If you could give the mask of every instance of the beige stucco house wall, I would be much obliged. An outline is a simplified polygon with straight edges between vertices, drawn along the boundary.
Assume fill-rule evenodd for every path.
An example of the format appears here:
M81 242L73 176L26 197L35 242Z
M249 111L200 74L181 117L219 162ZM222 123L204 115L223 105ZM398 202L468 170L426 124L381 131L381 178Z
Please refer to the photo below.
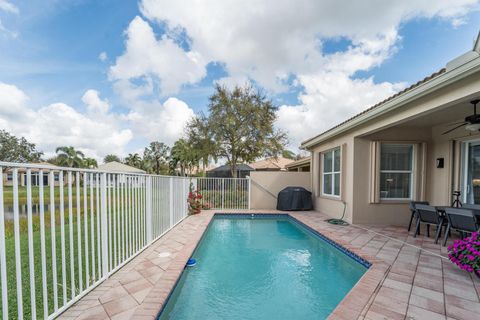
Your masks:
M464 141L480 139L480 134L460 128L449 134L441 134L451 127L447 124L460 121L474 112L470 102L473 98L480 98L480 45L478 41L474 50L447 64L446 68L414 85L403 92L378 104L367 111L325 132L302 143L303 148L310 151L312 159L311 172L312 186L316 210L338 218L346 205L346 218L349 222L385 225L407 225L410 217L408 206L409 200L426 200L435 205L446 205L452 203L452 190L461 190L462 163L460 149ZM379 148L386 143L407 143L414 146L412 175L413 179L410 199L396 200L380 199L378 183L379 175ZM322 194L322 154L339 147L341 151L340 196L326 196ZM444 159L444 168L436 168L436 161L439 157Z
M287 186L296 186L303 187L311 192L311 175L307 172L268 171L254 171L250 173L251 184L250 199L250 205L251 209L272 209L276 208L278 193Z

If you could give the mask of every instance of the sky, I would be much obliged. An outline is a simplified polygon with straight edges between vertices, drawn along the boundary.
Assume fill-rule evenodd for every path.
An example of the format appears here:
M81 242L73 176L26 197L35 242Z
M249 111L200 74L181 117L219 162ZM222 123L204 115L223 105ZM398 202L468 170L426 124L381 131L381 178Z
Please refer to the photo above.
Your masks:
M183 134L186 122L198 113L208 111L208 99L217 83L230 87L250 83L262 90L278 106L276 127L287 132L290 148L297 151L302 141L321 132L445 66L447 62L472 49L480 27L480 5L478 0L354 1L324 0L270 0L254 1L234 0L174 1L160 0L124 1L102 0L34 0L24 1L0 0L0 128L34 142L48 156L53 155L57 146L70 145L99 160L111 153L122 156L141 151L151 141L161 141L171 145Z

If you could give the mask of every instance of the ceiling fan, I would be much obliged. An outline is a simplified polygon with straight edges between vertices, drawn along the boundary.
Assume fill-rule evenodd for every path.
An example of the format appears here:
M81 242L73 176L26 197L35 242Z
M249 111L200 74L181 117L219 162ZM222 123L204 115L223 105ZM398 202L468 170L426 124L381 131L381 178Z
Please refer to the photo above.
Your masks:
M480 99L476 99L469 102L473 105L474 109L474 113L471 115L466 117L464 121L457 123L451 124L453 125L457 125L457 126L442 133L442 135L448 134L449 133L465 125L465 129L471 131L479 131L480 129L480 114L477 114L477 105L480 101Z

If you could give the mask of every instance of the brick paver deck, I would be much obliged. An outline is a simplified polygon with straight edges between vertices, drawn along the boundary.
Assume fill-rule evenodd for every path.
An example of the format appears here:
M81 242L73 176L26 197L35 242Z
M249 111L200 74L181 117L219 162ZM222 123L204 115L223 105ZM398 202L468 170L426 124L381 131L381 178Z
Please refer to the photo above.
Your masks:
M367 319L372 320L383 319L410 319L425 320L446 319L468 320L480 318L480 282L477 278L462 271L448 261L446 257L446 248L433 243L433 237L420 236L416 238L403 227L343 226L331 225L323 221L328 217L318 212L291 212L290 215L371 262L372 266L333 312L328 319ZM164 303L215 212L205 211L198 215L189 217L182 222L61 315L59 319L154 319ZM165 251L171 255L165 256ZM279 211L268 211L274 213Z

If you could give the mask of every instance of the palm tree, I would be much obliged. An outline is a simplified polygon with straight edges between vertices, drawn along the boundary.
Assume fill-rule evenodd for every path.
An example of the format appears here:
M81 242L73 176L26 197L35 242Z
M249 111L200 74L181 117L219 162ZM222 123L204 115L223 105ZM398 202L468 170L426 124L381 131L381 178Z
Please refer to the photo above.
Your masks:
M139 154L137 153L131 154L131 153L124 159L125 164L138 168L140 168L142 160Z
M85 158L84 161L84 167L87 168L93 169L98 167L98 164L96 160L92 158Z
M58 165L67 167L71 167L78 168L83 167L84 163L84 159L85 157L82 151L77 150L72 146L61 146L63 147L59 147L56 149L57 157L57 161Z
M180 168L180 175L185 176L188 169L191 173L191 169L195 166L198 166L199 160L198 154L197 154L195 149L193 149L185 139L178 139L175 143L171 150L170 161L170 166L174 169L178 167Z
M289 159L295 160L299 158L298 157L293 151L289 150L283 150L282 153L282 157Z

